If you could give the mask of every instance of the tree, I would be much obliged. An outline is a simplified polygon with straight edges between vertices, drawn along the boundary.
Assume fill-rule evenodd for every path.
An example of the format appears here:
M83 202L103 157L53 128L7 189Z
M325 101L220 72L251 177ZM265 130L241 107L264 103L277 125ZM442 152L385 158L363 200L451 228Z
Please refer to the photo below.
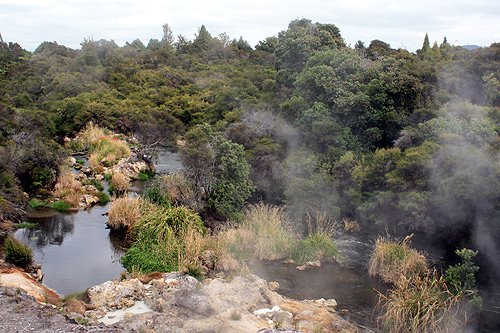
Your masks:
M203 24L199 30L198 34L193 42L193 47L196 52L201 52L209 50L211 45L212 39L212 37Z
M296 76L301 72L309 58L317 52L342 48L346 46L340 35L339 29L334 24L327 24L313 23L307 19L291 21L287 30L279 33L278 40L275 52L276 56L276 68L278 72L277 82L291 88Z
M171 51L173 47L174 39L172 32L172 31L167 23L166 22L163 26L163 36L161 42L161 46L165 49L169 51Z
M223 216L231 217L238 213L247 199L250 197L253 191L253 185L249 177L249 166L245 158L244 150L242 146L233 142L220 138L218 145L215 160L217 166L214 175L217 180L214 185L214 190L208 201L209 207L213 209Z
M187 169L188 175L194 182L198 189L204 191L207 199L208 209L222 216L231 217L238 213L244 203L250 196L253 190L253 185L249 177L249 165L245 158L243 146L223 138L220 134L214 133L210 125L205 124L195 127L185 135L186 144L182 151L182 160Z

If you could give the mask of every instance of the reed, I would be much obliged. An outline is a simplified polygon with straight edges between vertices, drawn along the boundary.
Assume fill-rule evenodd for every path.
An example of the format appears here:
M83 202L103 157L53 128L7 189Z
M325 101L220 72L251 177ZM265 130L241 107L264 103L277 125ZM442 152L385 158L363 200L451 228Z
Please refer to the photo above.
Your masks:
M410 235L403 240L399 242L390 240L386 238L381 237L377 239L374 250L371 256L369 266L369 274L373 276L379 275L385 282L393 283L397 285L399 281L402 277L410 277L419 276L427 273L428 269L425 256L409 246Z
M444 277L439 275L435 270L422 275L403 276L398 279L398 283L393 289L389 291L388 296L380 295L379 305L382 309L383 314L380 318L381 326L385 332L412 332L416 333L425 332L448 332L461 331L464 327L466 321L460 308L461 294L453 294L449 290Z

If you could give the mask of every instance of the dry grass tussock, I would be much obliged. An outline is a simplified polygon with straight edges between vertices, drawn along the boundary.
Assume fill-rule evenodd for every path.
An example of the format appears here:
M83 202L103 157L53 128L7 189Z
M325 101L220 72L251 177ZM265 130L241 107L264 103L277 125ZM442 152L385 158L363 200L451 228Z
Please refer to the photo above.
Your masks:
M340 228L340 224L336 220L325 213L317 212L314 217L307 213L306 225L307 227L307 235L320 234L324 234L330 236L335 235Z
M400 279L404 277L408 278L423 275L427 273L428 269L425 256L409 246L409 240L412 236L407 236L403 241L397 242L381 237L377 239L374 250L371 256L369 266L369 274L373 276L379 275L385 282L389 282L397 285Z
M96 142L101 138L106 136L106 133L104 129L90 122L81 133L80 135L80 139L87 150L90 147L91 143Z
M117 163L120 159L128 157L131 155L130 148L126 142L108 134L106 130L97 126L90 122L81 133L79 139L84 149L88 149L90 155L89 158L89 164L91 168L97 168L101 163L108 167Z
M379 307L381 307L384 313L380 318L384 331L389 332L461 332L466 322L464 314L460 309L461 294L454 294L449 291L444 277L433 271L422 275L402 276L399 280L395 288L389 291L388 296L380 295Z
M59 199L67 201L70 205L75 206L77 205L83 196L83 190L82 185L79 181L75 179L75 176L68 167L62 167L58 176L56 185L55 186L54 196Z
M237 259L244 259L254 257L260 259L275 260L287 257L292 253L294 244L297 238L292 226L281 207L261 203L248 206L245 210L245 218L241 223L238 228L228 230L218 235L226 251L231 254Z
M113 200L110 206L108 213L108 225L111 229L116 230L128 231L138 224L142 217L142 211L144 207L149 204L143 202L140 198L121 197Z
M110 181L110 183L113 187L114 191L121 192L125 192L129 190L130 188L130 180L127 176L122 173L118 172L114 172Z

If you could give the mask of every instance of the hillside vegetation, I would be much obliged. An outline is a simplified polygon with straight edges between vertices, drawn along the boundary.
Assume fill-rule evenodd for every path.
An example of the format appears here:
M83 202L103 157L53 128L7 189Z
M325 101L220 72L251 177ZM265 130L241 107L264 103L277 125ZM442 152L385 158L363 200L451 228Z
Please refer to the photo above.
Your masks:
M151 39L146 45L138 39L119 47L114 41L83 39L80 49L74 50L54 42L44 42L32 53L16 43L0 43L0 219L19 219L21 209L31 197L51 196L62 162L69 152L63 143L73 138L90 123L137 139L144 147L179 145L186 170L185 177L169 184L170 204L188 206L201 216L205 226L215 229L222 221L243 221L245 204L263 202L285 208L292 224L306 230L306 222L319 213L328 221L344 221L345 225L363 229L379 226L403 235L411 231L425 231L434 239L457 249L468 247L479 251L478 258L488 265L491 272L500 276L497 257L500 235L500 44L469 50L449 44L446 39L431 46L427 35L421 48L415 53L393 48L381 40L346 45L337 26L302 19L293 21L276 36L265 38L252 48L243 38L233 40L224 33L214 38L203 25L192 41L182 36L175 38L166 24L162 40Z

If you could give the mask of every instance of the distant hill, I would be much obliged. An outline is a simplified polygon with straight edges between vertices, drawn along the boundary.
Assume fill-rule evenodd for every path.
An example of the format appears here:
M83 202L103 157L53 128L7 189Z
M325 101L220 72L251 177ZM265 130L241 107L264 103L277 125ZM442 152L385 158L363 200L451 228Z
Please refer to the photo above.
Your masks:
M460 46L470 51L481 47L477 45L462 45L464 46Z

